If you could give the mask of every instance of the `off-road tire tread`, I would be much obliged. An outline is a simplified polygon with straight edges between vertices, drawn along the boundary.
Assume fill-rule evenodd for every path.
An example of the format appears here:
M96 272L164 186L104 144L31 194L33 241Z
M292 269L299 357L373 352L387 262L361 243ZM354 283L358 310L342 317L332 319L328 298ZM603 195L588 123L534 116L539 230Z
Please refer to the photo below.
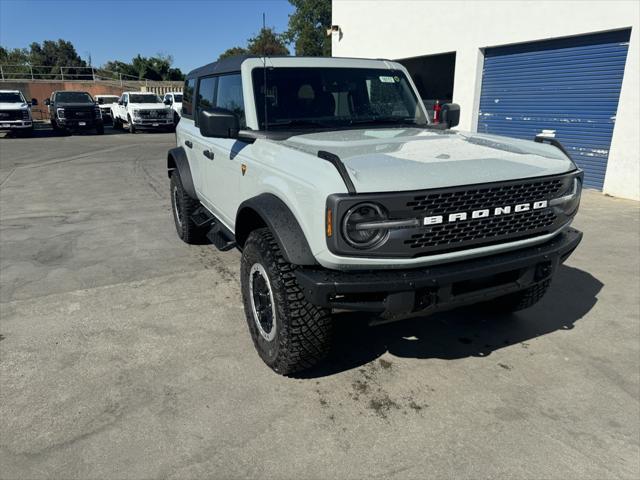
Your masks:
M204 230L196 226L191 218L193 214L200 205L199 201L189 196L184 189L178 171L174 170L171 175L170 182L171 207L174 217L174 221L178 235L185 243L192 244L200 244L204 238L205 234ZM173 201L173 191L174 185L178 187L178 196L180 196L181 202L183 209L183 223L181 227L179 226L175 216Z
M295 276L296 267L285 260L279 246L268 228L260 228L251 233L245 245L245 250L254 246L267 264L263 264L269 275L278 277L272 288L276 305L277 323L278 332L274 341L278 341L278 355L270 367L279 374L288 375L313 367L326 357L330 350L333 324L330 310L311 304L306 300ZM243 269L242 288L246 317L252 331L253 319L248 287ZM260 349L256 336L252 333L253 342L260 353Z

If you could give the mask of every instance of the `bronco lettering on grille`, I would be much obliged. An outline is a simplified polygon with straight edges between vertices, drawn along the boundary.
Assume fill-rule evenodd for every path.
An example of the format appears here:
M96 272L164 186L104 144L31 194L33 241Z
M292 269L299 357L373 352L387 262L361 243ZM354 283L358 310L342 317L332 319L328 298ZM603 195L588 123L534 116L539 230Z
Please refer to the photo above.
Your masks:
M477 219L514 213L518 213L546 208L548 205L548 200L543 200L534 202L503 206L492 208L474 210L470 212L458 212L447 215L439 215L424 217L423 221L423 225L431 225L461 221L472 219Z

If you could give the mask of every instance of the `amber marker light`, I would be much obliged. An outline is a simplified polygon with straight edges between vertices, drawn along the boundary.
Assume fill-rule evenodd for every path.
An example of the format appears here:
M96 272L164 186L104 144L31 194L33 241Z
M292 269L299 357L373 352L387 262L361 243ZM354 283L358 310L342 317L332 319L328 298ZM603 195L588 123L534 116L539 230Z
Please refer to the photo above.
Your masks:
M326 219L326 233L327 237L332 237L333 231L332 225L333 223L332 216L332 212L331 208L327 208Z

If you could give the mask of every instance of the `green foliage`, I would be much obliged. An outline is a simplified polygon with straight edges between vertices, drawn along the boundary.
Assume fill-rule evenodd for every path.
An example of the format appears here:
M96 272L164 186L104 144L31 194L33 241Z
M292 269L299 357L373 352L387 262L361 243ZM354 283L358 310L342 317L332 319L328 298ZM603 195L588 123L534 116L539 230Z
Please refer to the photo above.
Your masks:
M246 48L236 46L228 49L221 54L220 55L217 60L219 60L230 57L236 56L245 55L248 53Z
M295 44L295 49L296 55L303 56L331 56L331 37L326 34L327 29L331 27L331 0L288 0L297 10L289 16L289 20L288 29L284 36L287 42Z
M217 59L220 60L229 57L241 55L261 55L265 54L269 56L280 55L289 55L289 51L286 45L286 41L283 35L276 33L273 28L262 28L256 36L249 39L246 47L232 47L221 54Z
M116 60L105 63L102 69L112 72L122 74L124 78L129 78L153 80L160 81L174 80L179 81L184 79L184 75L180 69L172 68L173 58L168 55L159 54L153 57L144 57L139 54L128 63Z
M60 67L72 67L64 70L65 78L87 79L91 73L84 68L89 66L78 54L73 44L62 39L55 41L47 40L41 43L33 42L28 49L8 49L0 47L0 64L20 65L16 67L11 67L11 72L15 74L25 74L30 73L29 65L35 65L33 72L37 78L56 78L60 73ZM106 76L110 76L106 71L122 74L126 78L180 81L184 79L184 75L179 68L172 68L173 58L168 55L159 54L153 57L143 57L139 54L129 63L117 60L106 62L103 67L96 70Z
M286 42L282 35L277 33L271 28L262 28L256 37L250 38L248 41L247 50L249 54L257 55L261 55L265 54L270 56L279 55L289 55L289 51L286 46Z

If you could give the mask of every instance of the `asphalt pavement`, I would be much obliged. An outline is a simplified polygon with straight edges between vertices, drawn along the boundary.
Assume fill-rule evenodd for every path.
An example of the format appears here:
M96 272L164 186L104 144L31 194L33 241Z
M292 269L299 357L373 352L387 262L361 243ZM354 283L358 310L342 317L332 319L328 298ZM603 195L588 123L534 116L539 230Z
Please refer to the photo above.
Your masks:
M586 191L574 226L584 231L584 241L557 275L547 296L537 306L516 315L492 316L472 308L370 328L367 315L337 315L335 349L325 364L294 379L277 376L260 361L249 336L239 295L239 252L220 253L211 245L189 246L177 239L171 215L165 166L167 150L175 143L174 134L130 134L107 129L105 136L79 135L60 137L41 129L33 139L0 138L0 479L180 478L340 479L461 478L581 479L640 478L640 204Z

